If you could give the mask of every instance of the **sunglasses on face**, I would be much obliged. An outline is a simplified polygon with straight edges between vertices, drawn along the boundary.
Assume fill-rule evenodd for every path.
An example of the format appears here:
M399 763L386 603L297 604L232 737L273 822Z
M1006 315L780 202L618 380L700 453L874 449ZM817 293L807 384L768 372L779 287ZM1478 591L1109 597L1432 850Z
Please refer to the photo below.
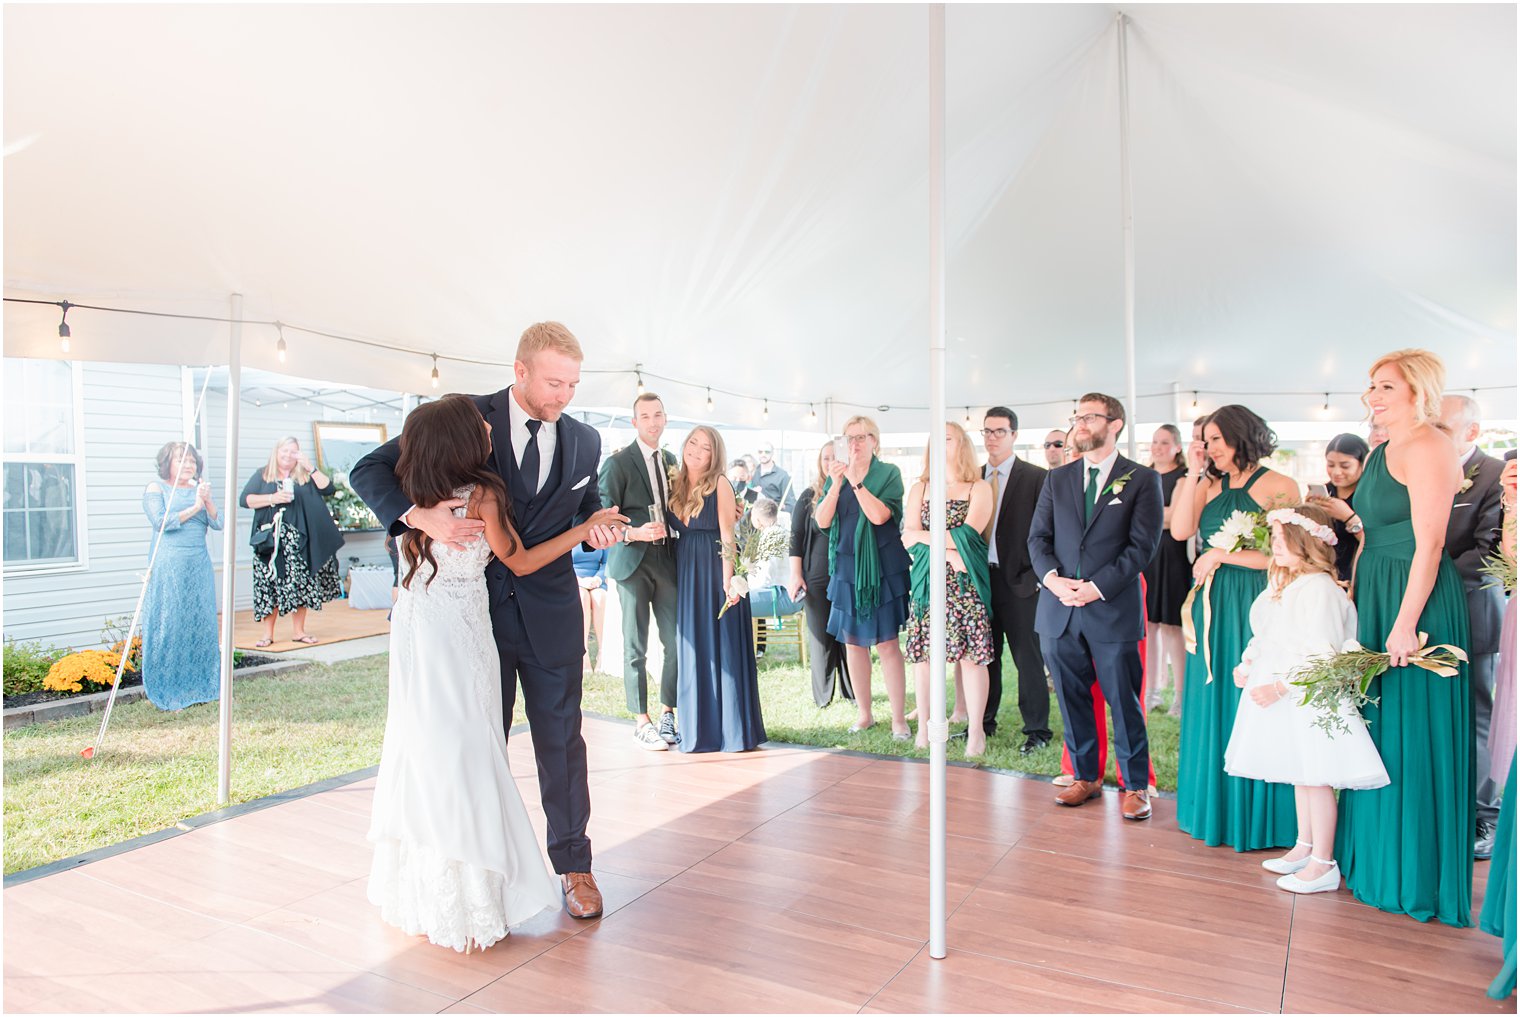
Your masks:
M1043 447L1046 449L1054 448L1059 449L1064 448L1065 444L1063 440L1058 440L1054 441L1048 441L1044 442Z

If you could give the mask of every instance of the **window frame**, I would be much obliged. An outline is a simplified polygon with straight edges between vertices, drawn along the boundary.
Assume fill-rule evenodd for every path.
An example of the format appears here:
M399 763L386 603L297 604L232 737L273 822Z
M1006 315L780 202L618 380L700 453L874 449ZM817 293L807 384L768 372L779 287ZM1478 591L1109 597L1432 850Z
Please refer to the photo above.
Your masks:
M74 561L35 563L5 559L3 570L4 578L16 578L80 573L89 570L86 469L84 446L83 363L69 359L68 364L71 374L71 393L73 417L73 452L67 455L55 453L0 452L0 463L54 463L71 465L74 470L74 519L76 556ZM46 358L8 358L16 362Z

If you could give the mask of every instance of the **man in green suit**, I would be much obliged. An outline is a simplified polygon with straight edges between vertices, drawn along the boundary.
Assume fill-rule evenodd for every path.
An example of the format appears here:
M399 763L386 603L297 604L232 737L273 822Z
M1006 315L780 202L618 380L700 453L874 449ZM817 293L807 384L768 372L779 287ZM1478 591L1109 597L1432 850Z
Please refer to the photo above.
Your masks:
M676 699L676 573L674 549L663 522L676 458L658 446L667 422L662 400L653 393L644 393L634 401L632 416L637 440L604 459L598 479L603 506L619 506L630 521L622 541L608 548L607 575L616 582L622 613L626 707L636 718L635 741L642 748L659 752L679 743L673 710ZM646 665L651 608L664 651L660 687L662 714L657 727L650 719Z

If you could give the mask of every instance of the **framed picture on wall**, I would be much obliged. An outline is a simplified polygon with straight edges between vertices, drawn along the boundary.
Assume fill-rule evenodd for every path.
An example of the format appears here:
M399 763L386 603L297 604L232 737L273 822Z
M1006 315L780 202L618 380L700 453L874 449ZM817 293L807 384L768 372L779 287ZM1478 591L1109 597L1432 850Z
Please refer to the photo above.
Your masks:
M313 425L317 464L331 475L341 474L345 476L362 457L382 445L387 439L387 430L384 424L329 422L317 421Z

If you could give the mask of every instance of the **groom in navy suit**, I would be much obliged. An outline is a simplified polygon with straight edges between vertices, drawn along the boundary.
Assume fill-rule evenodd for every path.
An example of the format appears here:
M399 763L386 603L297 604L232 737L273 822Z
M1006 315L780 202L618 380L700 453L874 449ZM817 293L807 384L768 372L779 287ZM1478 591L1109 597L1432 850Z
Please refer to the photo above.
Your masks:
M562 883L570 916L589 919L602 913L602 898L591 872L592 854L586 831L590 813L586 747L581 734L582 626L578 584L568 555L527 576L516 576L494 557L486 569L491 621L500 659L504 727L510 729L518 681L522 685L547 823L548 855ZM472 397L491 428L494 464L510 491L512 521L524 546L532 547L580 523L601 508L596 480L602 444L595 428L562 414L578 383L583 355L577 339L561 323L549 322L532 325L521 338L516 355L514 385L495 394ZM394 537L413 527L452 547L482 537L483 521L456 518L451 511L465 502L456 498L427 509L413 506L400 488L394 472L400 451L397 438L361 459L350 472L350 483ZM613 527L595 527L588 543L600 550L619 539Z
M1126 422L1122 404L1111 396L1093 393L1081 397L1073 420L1072 441L1083 457L1048 473L1035 508L1028 539L1029 554L1042 583L1035 625L1048 669L1053 677L1076 781L1055 797L1059 805L1078 806L1102 793L1092 686L1096 679L1111 708L1116 756L1124 776L1123 817L1132 820L1148 819L1149 752L1141 697L1142 666L1137 645L1146 632L1139 576L1158 548L1164 510L1159 477L1153 471L1118 454L1116 441Z

